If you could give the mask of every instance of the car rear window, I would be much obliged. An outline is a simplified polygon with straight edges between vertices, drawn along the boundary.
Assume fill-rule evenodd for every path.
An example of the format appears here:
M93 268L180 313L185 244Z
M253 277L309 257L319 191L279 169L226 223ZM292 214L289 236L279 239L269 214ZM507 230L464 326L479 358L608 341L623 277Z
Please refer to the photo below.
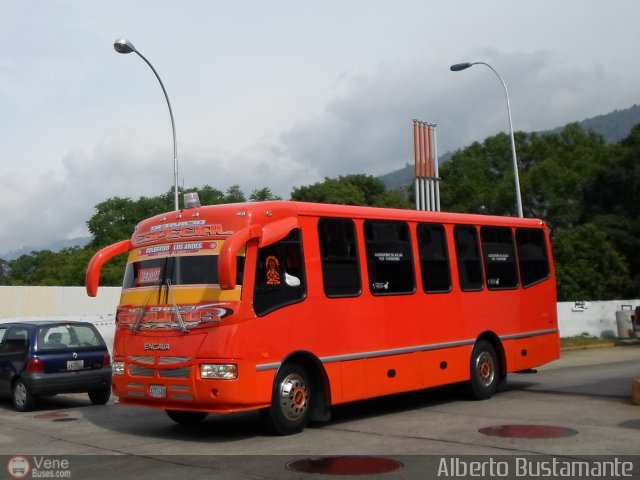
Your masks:
M95 327L88 325L60 324L62 325L50 325L39 327L37 331L37 346L38 350L49 350L65 348L81 348L102 347L106 345Z

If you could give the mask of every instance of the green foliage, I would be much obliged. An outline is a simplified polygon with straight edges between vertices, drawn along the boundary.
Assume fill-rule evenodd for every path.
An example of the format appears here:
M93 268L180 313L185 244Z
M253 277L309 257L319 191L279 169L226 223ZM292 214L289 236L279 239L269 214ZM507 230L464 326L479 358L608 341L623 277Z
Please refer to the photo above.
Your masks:
M0 259L0 285L8 285L8 284L10 277L10 269L9 262L3 259Z
M309 186L295 187L291 195L292 200L307 202L326 203L350 205L361 205L403 208L411 208L410 204L405 200L398 193L386 190L383 182L377 178L369 175L359 174L342 176L335 179L327 178L323 181Z
M282 198L274 194L268 187L263 187L265 188L253 190L249 198L250 201L257 202L261 201L278 200L282 200Z
M89 247L103 247L130 237L139 221L145 218L165 211L172 210L171 201L167 204L167 199L161 196L151 198L141 197L136 201L126 198L113 197L95 206L95 213L87 223L89 230L93 237Z
M442 210L459 212L492 214L499 215L514 215L516 211L515 202L512 155L509 136L505 134L500 134L496 136L487 138L483 144L475 143L465 149L454 153L450 161L444 164L440 169L441 179L440 189Z
M608 157L610 148L606 146L601 136L583 130L576 124L571 124L559 133L542 135L533 134L523 138L519 148L519 157L522 168L521 183L523 192L523 208L529 216L546 219L552 228L570 228L581 223L585 216L585 189L593 180Z
M37 251L27 255L23 255L12 261L8 262L10 273L7 284L13 285L71 286L84 284L84 272L91 257L90 251L79 247L73 247L64 249L55 253L48 250Z
M559 298L567 299L596 300L619 298L620 293L624 292L630 281L628 265L623 256L617 251L604 230L591 223L559 232L554 238L554 255L556 263L556 273Z
M240 189L239 185L233 185L227 189L224 201L223 203L237 203L246 202L246 198L244 194Z

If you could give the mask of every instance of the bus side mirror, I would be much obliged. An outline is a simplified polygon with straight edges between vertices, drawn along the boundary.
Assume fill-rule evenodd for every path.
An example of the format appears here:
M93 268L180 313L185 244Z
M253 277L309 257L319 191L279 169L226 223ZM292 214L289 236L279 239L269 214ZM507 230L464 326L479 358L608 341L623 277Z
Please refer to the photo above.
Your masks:
M237 231L227 238L223 244L218 259L218 277L221 290L232 290L236 288L237 268L237 255L241 248L252 238L257 238L261 232L260 226L250 226Z
M85 276L85 282L87 294L91 297L97 296L101 269L103 264L105 263L115 256L125 253L131 250L132 245L130 240L126 240L111 245L100 250L95 254L89 263Z

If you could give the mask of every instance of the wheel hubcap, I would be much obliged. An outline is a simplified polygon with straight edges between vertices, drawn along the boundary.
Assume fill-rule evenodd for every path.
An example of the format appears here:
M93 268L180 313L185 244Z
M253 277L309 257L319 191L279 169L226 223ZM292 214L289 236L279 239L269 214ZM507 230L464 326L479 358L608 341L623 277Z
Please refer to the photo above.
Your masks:
M491 355L486 352L482 352L478 357L476 361L476 368L478 375L478 377L483 386L487 387L493 383L495 376L495 368L494 361Z
M15 388L14 395L15 403L20 406L22 406L25 404L27 395L25 386L21 383L18 383Z
M304 416L308 406L309 388L304 379L299 375L294 373L285 377L281 383L279 391L281 411L288 420L296 421Z

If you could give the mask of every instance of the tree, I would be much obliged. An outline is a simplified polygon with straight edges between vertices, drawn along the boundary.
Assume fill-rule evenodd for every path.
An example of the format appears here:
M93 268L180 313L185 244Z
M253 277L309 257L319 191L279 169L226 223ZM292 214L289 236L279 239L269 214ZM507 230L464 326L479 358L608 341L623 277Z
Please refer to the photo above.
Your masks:
M441 180L440 188L442 209L446 211L473 213L486 213L498 215L514 215L516 210L515 205L515 197L510 139L506 134L502 133L488 138L481 144L477 142L468 147L453 154L451 160L442 165L440 170ZM519 131L516 138L521 139L522 135Z
M350 205L389 206L400 208L410 208L410 204L397 193L387 190L383 182L379 179L369 175L353 175L341 176L336 179L325 178L324 182L319 182L309 186L295 187L291 195L292 200L308 202L341 204Z
M163 197L141 197L137 202L127 198L114 197L95 205L95 213L87 223L89 230L93 237L89 246L94 248L106 246L131 237L136 225L145 218L168 210Z
M630 282L628 265L624 257L618 252L610 241L606 232L592 223L558 232L554 240L554 252L559 300L563 301L574 300L609 300L623 297Z
M610 155L610 149L604 142L602 137L594 133L585 131L577 124L570 124L558 133L550 133L542 135L532 134L522 139L519 157L523 165L522 185L525 209L529 217L544 218L553 229L571 228L588 220L585 198L586 190L600 171Z
M0 258L0 285L8 285L9 280L10 276L10 267L9 263L5 260Z
M585 131L577 124L570 124L558 133L532 134L516 132L515 136L523 206L525 216L545 219L552 228L568 228L585 222L585 189L602 168L602 163L610 154L610 149L599 135ZM512 155L508 135L501 133L457 152L441 168L441 202L443 210L474 213L480 212L501 215L516 215L515 192Z
M586 212L585 216L607 232L610 240L616 248L627 260L632 278L627 290L627 295L631 298L636 298L640 289L640 257L637 253L640 249L640 124L631 130L629 135L618 144L611 147L610 154L599 162L600 168L585 189L584 208Z
M255 202L273 200L281 200L282 198L274 194L269 187L265 187L261 189L257 189L253 190L248 200Z
M198 189L191 189L196 190L199 196L200 202L203 205L213 205L218 204L225 203L225 196L223 192L209 185L206 185Z
M239 203L246 202L246 198L244 194L241 190L238 184L229 187L226 191L223 203Z

